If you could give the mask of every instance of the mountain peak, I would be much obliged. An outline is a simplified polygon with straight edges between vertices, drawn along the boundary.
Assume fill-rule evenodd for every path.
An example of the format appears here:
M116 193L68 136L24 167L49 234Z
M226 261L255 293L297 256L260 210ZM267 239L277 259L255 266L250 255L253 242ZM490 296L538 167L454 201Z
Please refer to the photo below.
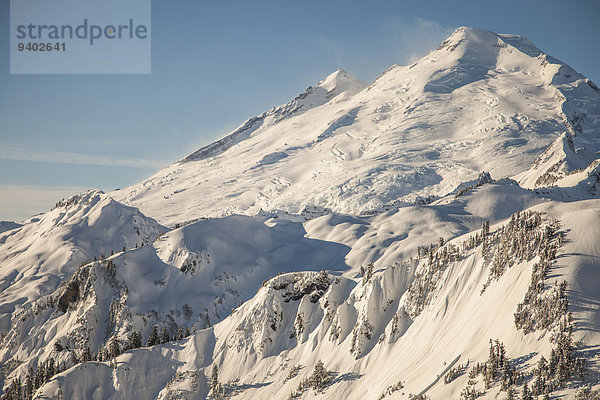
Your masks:
M483 40L498 36L497 34L488 30L473 27L461 26L453 31L447 40L459 40L464 39L479 40Z
M183 159L182 162L196 161L220 154L240 142L249 138L253 133L261 128L280 121L292 115L297 115L310 109L323 105L339 95L344 94L351 96L359 92L368 86L342 69L338 69L319 82L315 87L311 86L288 103L273 108L259 115L247 120L230 134L219 140L201 148Z
M473 57L478 55L481 56L497 55L499 49L506 46L502 41L499 35L493 32L476 28L464 27L460 27L453 32L445 41L443 41L437 50L440 51L445 51L453 53Z
M323 80L319 82L317 86L326 89L328 93L332 93L339 94L343 92L353 92L350 94L356 93L365 88L367 84L359 80L343 69L338 69Z
M237 213L250 215L275 210L295 214L314 206L340 213L359 213L379 210L394 202L411 202L418 196L444 196L462 183L475 179L483 169L498 179L515 176L529 170L539 153L564 131L578 133L574 148L586 147L594 151L600 147L596 134L598 123L587 115L597 115L597 91L577 74L544 54L534 57L536 50L532 43L520 36L496 34L482 29L462 27L456 30L441 46L413 64L390 69L364 91L364 84L342 69L335 71L288 102L249 119L229 135L196 151L181 162L162 171L139 185L113 193L114 197L157 217L162 224L172 225L205 216L216 217ZM180 214L169 210L184 209Z
M511 47L530 57L538 57L542 52L535 44L525 37L512 34L498 34L484 29L468 27L459 27L445 40L441 44L437 50L446 50L452 52L457 49L462 49L464 54L468 54L472 56L479 54L498 55L501 50L507 47Z

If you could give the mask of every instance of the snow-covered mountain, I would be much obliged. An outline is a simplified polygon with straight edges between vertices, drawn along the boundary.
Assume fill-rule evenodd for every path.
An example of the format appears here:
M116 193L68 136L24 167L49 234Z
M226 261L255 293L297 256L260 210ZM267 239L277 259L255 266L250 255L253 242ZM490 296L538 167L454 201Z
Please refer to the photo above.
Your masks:
M141 183L108 195L94 190L60 202L53 210L17 224L0 224L0 376L5 398L276 399L436 399L511 398L512 393L557 399L592 398L600 379L600 89L565 64L541 52L525 38L460 27L440 47L410 66L393 66L368 86L340 69L286 104L249 119L231 134L198 150Z
M511 35L499 35L478 29L460 28L431 53L410 66L393 66L367 87L342 71L337 71L293 101L250 119L231 134L172 165L139 184L111 194L118 200L136 207L168 226L202 217L216 217L239 213L251 215L264 211L280 210L298 214L307 207L353 214L374 210L392 202L414 201L416 197L443 196L463 182L475 179L481 171L487 171L497 179L527 172L538 156L565 132L573 137L575 148L583 147L577 165L567 164L559 169L585 167L596 158L600 143L597 133L600 128L600 90L591 82L561 62L543 53L526 39ZM521 180L530 187L538 180L525 173Z
M56 290L61 283L72 275L81 263L140 245L153 242L160 233L167 230L154 220L143 215L137 210L119 203L100 191L95 190L58 202L53 210L47 213L32 217L20 224L16 224L0 234L0 306L2 310L0 317L0 329L9 330L11 313L19 306L30 306L33 301Z
M498 339L504 346L512 380L532 386L537 378L535 370L542 357L549 361L558 352L561 334L568 331L569 311L577 325L571 344L582 340L566 357L575 366L563 367L572 374L562 382L556 371L544 373L548 384L553 396L573 395L579 384L577 360L586 358L587 383L597 383L599 367L595 352L600 338L597 331L600 311L597 307L600 263L594 252L600 239L600 231L588 229L600 223L600 200L585 200L567 203L548 201L509 182L483 184L456 198L453 194L431 205L406 207L386 216L388 230L399 219L409 224L423 219L422 213L457 218L453 223L439 221L450 232L468 231L445 242L423 247L413 255L383 268L365 265L357 275L319 272L296 272L276 276L263 284L257 293L218 324L169 343L130 350L112 360L110 342L120 337L118 347L128 349L131 332L139 330L145 345L155 324L172 336L202 321L196 310L185 311L185 305L203 303L193 291L183 289L195 278L170 267L149 263L156 248L144 247L83 268L73 279L87 279L64 312L59 306L68 289L54 293L55 303L25 318L40 319L28 335L50 338L39 358L49 357L69 366L70 352L84 354L71 338L84 338L82 344L97 346L94 334L105 334L102 361L84 362L55 376L36 393L41 398L70 397L135 398L218 398L211 386L212 367L217 364L223 397L230 398L380 398L384 396L399 399L422 393L433 399L459 398L464 389L479 391L487 398L494 398L501 392L503 373L497 373L486 389L483 371L468 379L471 369L488 359L489 339ZM492 220L488 233L481 229L467 230L482 218L468 210L494 216L497 197L520 199L526 211ZM322 388L313 389L310 377L319 359L330 373ZM305 224L313 227L333 224L332 216L322 216ZM336 234L350 242L359 222L355 220L353 228ZM25 376L29 364L23 363L15 371ZM27 358L28 347L22 346L15 354ZM361 222L374 226L372 218L384 218L380 215ZM395 244L402 249L404 242L399 238ZM566 280L567 294L559 284ZM249 239L255 234L248 230L244 235ZM95 316L104 309L104 319ZM358 251L360 240L353 239Z

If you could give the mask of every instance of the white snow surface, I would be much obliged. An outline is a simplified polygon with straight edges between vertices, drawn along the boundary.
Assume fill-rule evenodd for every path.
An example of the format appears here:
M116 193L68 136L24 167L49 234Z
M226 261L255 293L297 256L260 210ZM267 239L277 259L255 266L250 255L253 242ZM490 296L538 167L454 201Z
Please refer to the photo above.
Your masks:
M55 291L64 280L71 276L82 262L118 251L154 241L160 232L167 231L154 220L143 215L137 210L119 203L100 191L94 190L64 200L51 211L25 220L22 226L0 233L0 330L7 330L10 326L11 314L17 309Z
M293 101L250 119L228 136L169 166L143 182L111 194L118 200L137 207L163 224L171 226L201 217L216 217L234 214L255 215L259 212L277 210L298 214L308 206L353 215L373 210L395 201L413 201L417 196L446 195L461 183L476 178L481 171L488 171L496 179L526 173L543 150L566 132L573 136L575 148L586 147L582 163L598 158L600 121L600 89L563 63L541 52L529 40L516 36L497 35L480 29L460 28L431 53L409 66L393 66L367 87L343 71L337 71ZM537 179L526 176L521 179L529 187Z
M498 338L505 344L508 356L515 359L522 371L531 372L542 354L548 359L551 346L549 332L541 331L525 334L514 326L513 315L527 288L534 260L513 265L499 280L493 281L482 295L481 290L488 277L488 269L481 253L481 248L477 248L442 274L432 302L414 319L406 313L406 291L420 266L414 263L402 263L379 269L370 281L327 275L327 287L320 292L310 285L320 277L318 272L299 272L280 275L272 279L252 298L215 326L198 331L182 341L130 351L117 358L116 364L92 362L77 366L59 375L40 390L38 398L54 398L60 389L65 396L92 397L101 393L103 398L124 399L135 393L136 398L210 398L209 388L212 365L218 365L221 380L234 398L247 399L264 398L287 399L302 379L308 376L319 358L336 375L322 394L308 389L301 398L346 399L377 399L390 386L402 380L405 388L388 396L393 399L407 399L409 394L425 393L433 399L458 398L468 378L466 373L447 386L441 379L450 366L484 361L487 357L489 339ZM588 230L589 224L600 224L600 200L584 200L571 203L541 202L531 208L560 219L568 233L567 241L551 271L552 280L568 279L572 311L578 324L575 338L582 340L583 348L593 352L600 340L598 332L600 313L597 306L600 262L598 255L600 232ZM485 198L493 195L493 190L482 186L469 195L471 202L485 202ZM592 358L589 365L594 381L598 376L598 359ZM502 396L497 385L487 391L483 398ZM301 366L297 376L287 379L292 366ZM144 301L155 305L164 304L165 300L155 301L146 296ZM133 293L136 279L125 279ZM456 237L451 243L459 243L471 234ZM571 399L575 390L558 392ZM187 294L178 290L177 299L183 299ZM459 209L458 205L452 202L444 207ZM127 262L129 270L138 268Z
M555 326L526 333L514 325L517 304L524 300L539 255L509 263L501 277L490 279L491 256L498 248L464 247L488 220L491 233L500 232L517 212L541 212L540 235L555 218L566 238L552 264L543 291L564 280L575 325L574 337L588 364L588 379L552 393L552 398L571 399L582 385L600 388L600 199L600 88L523 37L460 27L440 47L410 66L393 66L368 86L340 69L288 103L251 118L229 135L202 148L137 185L107 194L93 190L60 202L53 210L16 224L0 223L0 386L6 390L11 380L51 358L68 366L39 389L33 398L162 399L212 399L211 370L216 365L228 399L289 399L320 359L333 375L323 392L305 389L297 399L408 399L410 394L425 394L431 399L458 399L468 380L468 371L447 385L442 377L454 366L486 361L490 339L502 340L512 364L529 377L541 356L549 358ZM144 346L154 325L172 334L187 327L192 333L188 338L126 351L115 359L72 364L72 354L80 356L87 345L94 355L114 341L125 347L133 330L141 332ZM426 279L431 269L426 256L415 257L433 242L464 249L460 257ZM481 398L505 398L497 381ZM405 387L392 392L391 387L401 381ZM480 375L476 387L484 390Z

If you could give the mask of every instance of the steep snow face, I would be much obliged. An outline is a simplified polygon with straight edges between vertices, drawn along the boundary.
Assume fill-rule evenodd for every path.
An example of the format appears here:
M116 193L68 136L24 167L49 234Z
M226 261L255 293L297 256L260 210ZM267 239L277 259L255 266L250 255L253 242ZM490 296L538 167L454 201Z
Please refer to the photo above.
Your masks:
M320 106L341 95L351 96L364 89L367 85L353 77L343 70L337 70L314 87L310 87L287 104L275 107L256 117L251 118L230 134L216 142L202 148L182 160L183 163L208 158L220 154L242 141L247 139L256 131L265 129L283 119L300 114L312 108Z
M367 267L357 280L315 272L302 272L280 275L266 282L254 297L213 328L197 332L187 339L153 347L128 351L113 362L92 362L74 367L54 377L37 394L43 398L56 397L59 391L66 397L80 396L89 397L95 392L114 399L128 398L133 392L139 398L205 398L211 396L211 367L218 366L218 378L226 395L244 399L264 398L285 399L292 397L330 399L408 399L410 394L425 394L434 399L458 398L465 387L470 386L484 393L482 399L504 398L498 379L485 388L481 374L469 378L469 371L488 357L489 339L498 339L504 344L511 366L523 372L531 387L533 380L529 378L541 357L549 358L560 320L550 319L546 328L537 328L530 332L516 325L515 313L530 294L532 274L553 249L559 252L550 257L550 268L535 295L547 299L556 293L555 280L567 279L569 299L577 328L574 339L581 340L580 353L593 352L598 343L597 272L599 267L597 231L589 234L588 224L598 222L598 199L566 203L548 201L535 205L529 211L490 226L489 233L477 230L458 237L415 259L375 271ZM311 373L320 358L331 374L321 393L301 384ZM590 383L596 384L598 360L589 358ZM469 195L489 197L494 195L480 188ZM552 394L574 398L573 388ZM444 382L452 368L456 373L448 383ZM552 218L558 218L563 226L558 229Z
M257 218L237 216L199 221L160 235L151 245L130 249L82 266L56 290L24 306L12 315L12 323L0 347L0 363L7 364L22 362L12 374L23 375L27 369L51 358L70 366L72 353L81 358L86 348L94 355L107 348L113 339L119 341L121 349L127 347L132 331L140 331L143 343L147 342L152 326L167 329L172 337L181 329L203 329L223 319L242 302L251 298L264 281L278 274L296 271L318 271L323 269L337 274L345 289L336 295L336 304L342 304L362 269L380 269L409 259L417 253L417 248L477 229L485 218L494 223L508 217L512 212L542 202L542 198L507 181L485 184L456 196L452 195L426 206L412 206L370 216L325 215L305 222L274 218ZM376 300L381 304L400 296L412 279L414 267L410 262L401 269L389 269L399 276L383 284L386 300ZM296 340L277 338L266 332L258 334L261 341L278 340L276 347L263 346L264 354L279 354L281 347L292 348ZM375 318L372 306L361 306L355 311L369 320ZM365 353L373 341L360 339L355 354ZM313 287L299 279L288 287ZM402 331L409 320L396 321ZM253 302L259 310L263 296ZM65 201L72 207L80 199ZM500 207L505 202L512 204L514 208ZM369 330L364 322L361 330Z
M52 211L31 218L25 221L23 226L0 233L0 330L4 331L10 329L12 313L17 309L55 291L62 282L71 276L82 262L103 255L109 256L113 252L121 251L123 247L132 248L139 244L153 242L159 233L167 230L154 220L143 215L136 209L120 204L107 195L97 190L87 192L59 202Z
M350 249L345 245L308 237L301 223L275 219L267 222L244 216L233 216L219 220L201 221L161 235L153 244L118 251L113 255L73 268L74 274L45 296L41 293L6 316L10 323L0 345L0 364L19 367L12 373L21 374L52 357L58 363L72 364L72 357L82 357L87 348L93 355L107 349L114 338L124 349L129 343L131 331L141 332L143 343L147 342L152 326L167 330L171 336L176 335L179 329L203 329L221 320L240 304L254 295L264 280L283 272L325 269L339 273L348 271L345 258ZM65 206L71 207L95 200L101 202L106 195L96 194L66 201ZM17 279L14 288L34 287L31 282ZM88 210L82 217L94 214ZM107 200L119 207L111 198Z
M529 188L542 187L548 187L564 177L580 171L586 168L596 155L586 149L575 150L574 139L567 131L560 136L536 159L531 168L518 176L516 178L521 186Z
M199 218L239 214L253 215L265 211L281 210L296 214L308 209L319 209L321 215L331 211L354 214L374 210L393 202L410 202L419 197L442 196L454 190L460 183L475 179L482 170L489 171L494 178L509 177L528 170L538 155L563 133L568 132L573 139L574 151L591 163L600 138L600 94L596 86L564 64L544 54L525 38L470 28L459 28L435 50L412 65L391 67L367 88L343 71L336 72L291 102L249 120L230 135L204 148L139 184L112 194L119 200L137 207L165 224L171 225Z

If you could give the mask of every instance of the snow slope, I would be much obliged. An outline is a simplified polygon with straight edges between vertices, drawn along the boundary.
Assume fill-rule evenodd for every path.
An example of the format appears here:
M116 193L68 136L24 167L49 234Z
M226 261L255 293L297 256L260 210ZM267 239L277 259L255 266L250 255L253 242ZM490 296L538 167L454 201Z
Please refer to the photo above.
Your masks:
M11 314L16 310L56 290L61 283L72 275L81 263L103 254L107 256L113 251L120 251L123 247L131 248L139 244L153 242L159 233L166 230L155 221L140 214L138 210L118 203L107 195L97 190L87 192L59 202L52 211L27 219L22 226L0 233L0 330L5 331L11 326Z
M528 376L542 355L549 358L553 344L550 339L557 325L527 333L515 326L514 313L527 292L533 265L540 257L534 252L531 259L514 259L500 278L490 280L490 260L484 257L482 243L471 249L462 247L477 231L459 236L445 245L463 249L460 257L431 277L433 290L423 297L415 290L427 275L427 258L408 260L353 279L313 272L284 274L271 279L256 295L215 326L195 333L190 338L155 347L132 350L117 358L116 363L85 363L61 373L40 389L39 398L51 398L61 391L66 396L90 397L101 392L103 398L122 399L135 393L137 398L209 398L212 365L217 365L226 394L235 398L261 398L288 399L320 358L333 377L322 393L304 388L298 398L375 399L388 392L390 398L408 398L409 394L424 393L434 399L458 398L467 381L467 373L462 373L448 385L442 378L451 367L466 363L469 368L487 358L489 339L499 339L505 346L512 364ZM588 223L600 223L600 202L595 199L568 203L542 202L530 208L541 213L540 232L555 218L559 219L567 239L561 247L548 275L545 293L552 293L555 280L567 279L572 312L577 323L576 340L582 340L579 351L594 354L600 339L598 332L600 313L597 307L600 262L597 251L600 238L596 230L590 234ZM591 382L598 382L598 360L590 357ZM468 195L474 202L491 194L483 187ZM495 382L482 398L498 398L500 384ZM509 223L506 219L490 228L493 235ZM388 389L401 380L404 387L396 392ZM573 389L554 393L573 396ZM139 389L150 375L152 384ZM485 390L480 376L476 388ZM492 255L499 250L493 244ZM459 207L451 202L446 207Z
M526 173L542 151L567 131L574 143L574 149L586 147L581 163L587 165L598 156L600 123L600 92L594 84L561 62L543 53L526 39L512 35L500 35L474 28L460 28L431 53L409 66L392 66L367 88L344 72L338 71L291 102L249 120L233 133L168 167L141 183L111 194L118 200L137 207L163 224L172 225L199 218L239 214L255 215L261 211L281 210L296 214L309 207L356 215L396 201L412 201L418 196L442 196L454 190L459 184L476 178L481 171L489 171L495 179ZM530 188L538 177L531 173L520 180Z
M284 272L325 270L352 278L359 276L360 268L372 263L376 268L388 266L415 255L416 248L437 241L439 237L450 238L477 228L485 218L493 222L506 218L513 211L505 208L499 210L492 199L511 195L517 208L525 204L537 204L542 199L507 182L482 186L476 199L466 194L448 204L445 198L427 207L413 206L371 216L354 217L335 214L300 222L279 218L258 219L245 216L236 216L196 222L160 235L153 245L130 249L76 268L74 275L61 278L64 283L52 291L40 294L15 312L4 315L13 322L0 348L0 361L25 360L15 372L19 373L50 357L56 357L57 362L70 363L71 350L79 354L88 346L93 353L97 353L114 337L126 342L132 330L140 331L145 344L152 326L167 327L173 335L179 328L202 329L223 319L242 302L251 298L264 280ZM15 290L28 282L18 282L12 285ZM56 350L55 343L68 350Z
M249 119L231 134L200 149L139 184L107 195L96 190L59 202L56 208L0 233L0 382L6 398L13 398L13 379L39 387L33 398L139 398L406 399L418 394L434 399L460 398L465 391L478 391L482 398L504 398L508 378L519 382L510 386L522 395L524 381L531 387L543 376L553 399L572 399L584 385L600 389L600 293L600 89L565 64L543 53L525 38L460 27L437 49L410 66L392 66L368 87L340 69L288 103ZM486 387L490 338L503 343L507 360ZM316 387L319 359L329 373L320 373L323 385ZM536 369L543 356L555 369ZM581 360L586 363L586 376L579 378ZM155 332L160 344L148 344Z

